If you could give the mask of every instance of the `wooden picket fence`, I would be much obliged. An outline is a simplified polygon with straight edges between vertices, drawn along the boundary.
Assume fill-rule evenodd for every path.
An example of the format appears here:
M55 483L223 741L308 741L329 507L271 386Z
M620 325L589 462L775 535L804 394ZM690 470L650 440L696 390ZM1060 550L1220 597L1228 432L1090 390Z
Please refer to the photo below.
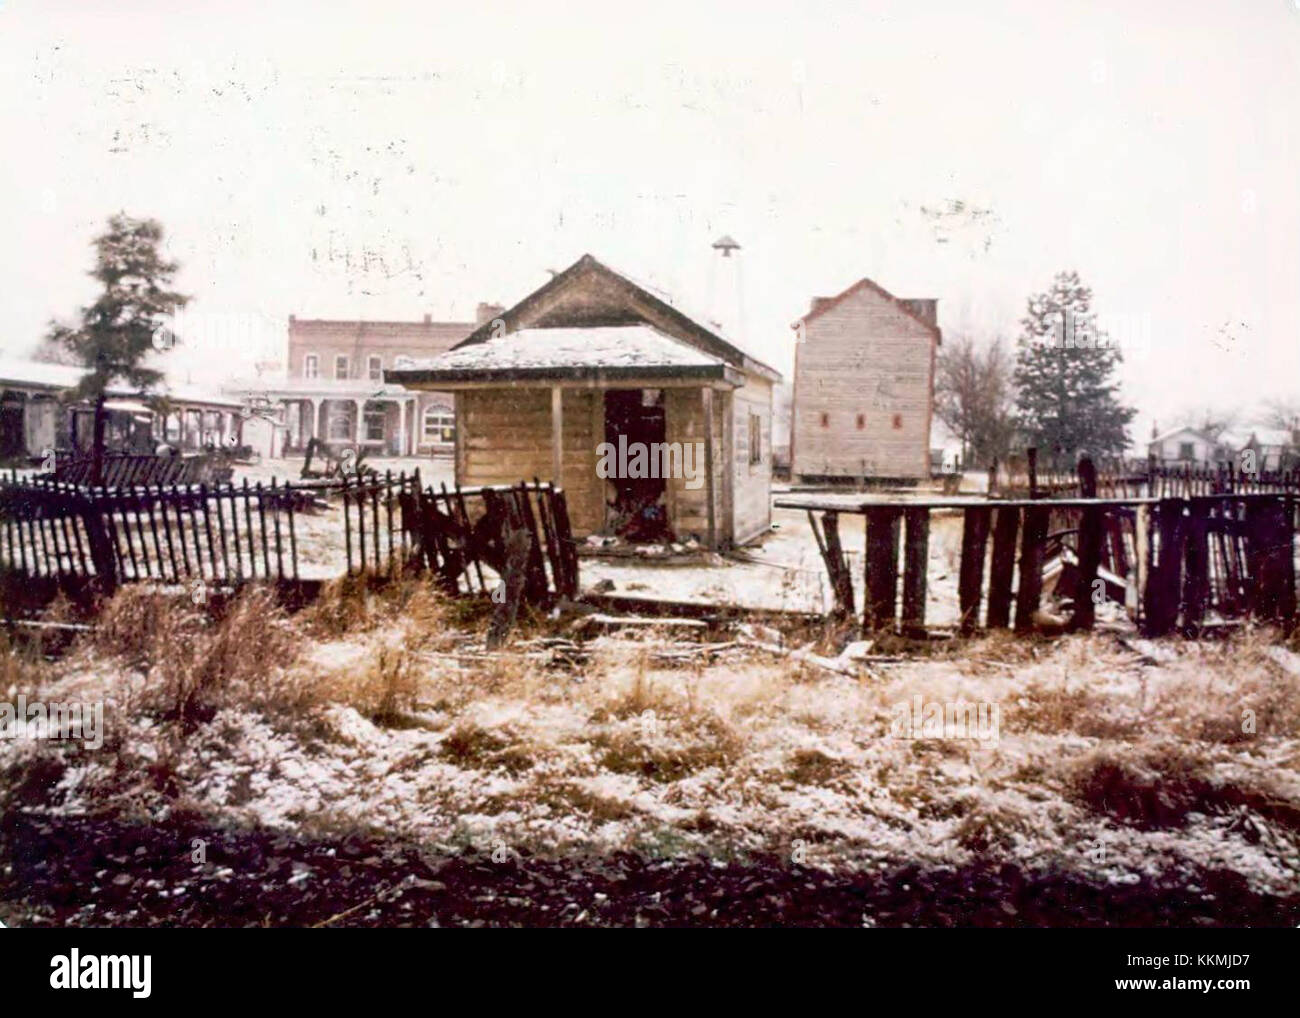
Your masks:
M536 481L515 486L436 490L423 486L417 471L306 483L158 485L89 488L47 479L0 479L0 568L13 575L97 582L108 590L123 582L151 580L171 584L201 582L230 586L252 581L299 581L299 516L305 511L328 511L337 500L343 525L336 530L348 574L391 576L412 570L432 573L449 593L489 593L520 578L520 597L534 603L577 594L578 560L562 489Z
M959 632L1013 627L1022 633L1038 628L1045 563L1068 553L1073 578L1070 629L1092 629L1097 605L1092 592L1099 589L1120 598L1131 581L1137 588L1136 620L1148 635L1200 631L1211 614L1223 619L1246 616L1294 627L1296 616L1296 500L1289 487L1279 491L1241 491L1173 497L1097 497L1098 478L1085 468L1079 477L1087 496L1020 499L960 497L896 500L865 498L856 503L799 496L776 500L776 506L806 510L829 576L838 615L855 615L853 577L841 545L840 515L865 517L863 631L898 630L911 635L924 634L931 512L961 510L963 521L958 584Z
M539 481L511 486L435 488L422 486L418 470L413 473L344 479L340 485L348 574L416 568L434 572L443 587L453 593L491 593L513 576L510 551L517 543L525 546L519 566L525 599L536 604L554 596L575 597L578 587L578 561L563 490Z
M295 513L318 498L318 493L278 484L154 485L92 489L39 478L0 483L0 566L34 577L97 578L109 589L123 582L150 580L166 583L201 581L226 585L255 580L290 580L299 577Z
M105 454L103 462L103 487L111 488L164 485L187 485L228 482L233 472L228 459L220 453L207 453L171 456L110 452ZM72 485L82 486L91 484L93 469L92 457L83 454L56 454L54 473L40 476Z

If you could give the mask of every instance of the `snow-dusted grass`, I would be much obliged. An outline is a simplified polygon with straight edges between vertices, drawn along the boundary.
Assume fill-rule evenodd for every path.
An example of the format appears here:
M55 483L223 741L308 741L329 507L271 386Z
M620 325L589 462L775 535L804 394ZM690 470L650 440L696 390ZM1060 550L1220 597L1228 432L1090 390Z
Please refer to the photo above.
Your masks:
M1300 659L1255 633L1220 643L1161 643L1158 665L1104 636L1074 636L1049 643L1001 637L945 645L930 655L845 676L747 649L728 651L712 662L667 667L654 656L663 634L594 639L590 659L577 667L553 664L532 643L492 656L481 651L482 619L412 583L376 593L339 585L317 606L289 620L268 604L234 605L221 621L195 620L189 605L115 604L99 633L55 665L26 665L17 648L5 648L0 673L9 688L105 699L110 738L97 753L0 738L0 768L13 806L80 811L108 808L153 816L184 808L237 822L314 832L361 829L420 841L435 849L495 845L549 854L622 850L671 855L702 852L720 859L773 850L827 868L869 868L904 859L937 866L982 858L1091 873L1116 882L1197 865L1235 869L1262 891L1294 890L1300 874ZM895 707L918 696L926 703L981 702L1000 706L998 741L893 738ZM135 617L151 634L122 625Z

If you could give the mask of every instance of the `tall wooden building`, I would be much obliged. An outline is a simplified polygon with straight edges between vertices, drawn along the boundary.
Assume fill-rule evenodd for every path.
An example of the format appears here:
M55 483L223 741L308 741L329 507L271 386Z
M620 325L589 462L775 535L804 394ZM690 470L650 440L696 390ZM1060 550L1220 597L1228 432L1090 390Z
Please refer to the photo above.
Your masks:
M929 476L931 420L933 408L935 356L941 340L935 299L901 299L865 277L835 297L814 297L809 312L793 324L797 334L791 438L791 474L801 483L841 483L857 480L915 480Z

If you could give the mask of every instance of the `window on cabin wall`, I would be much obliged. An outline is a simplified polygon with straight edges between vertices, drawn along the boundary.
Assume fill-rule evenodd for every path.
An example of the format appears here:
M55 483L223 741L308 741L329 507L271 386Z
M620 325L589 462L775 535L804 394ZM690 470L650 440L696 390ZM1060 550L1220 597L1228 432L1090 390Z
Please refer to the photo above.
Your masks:
M859 413L856 417L856 428L861 431L865 429L865 414Z
M760 464L762 460L762 448L761 419L760 415L751 413L749 417L749 446L748 461L750 465Z
M1195 459L1194 444L1190 442L1184 442L1180 444L1179 459L1190 460Z
M892 418L892 426L893 430L902 430L903 424L903 415L895 413Z
M824 429L829 428L829 414L823 411L820 415L820 426Z

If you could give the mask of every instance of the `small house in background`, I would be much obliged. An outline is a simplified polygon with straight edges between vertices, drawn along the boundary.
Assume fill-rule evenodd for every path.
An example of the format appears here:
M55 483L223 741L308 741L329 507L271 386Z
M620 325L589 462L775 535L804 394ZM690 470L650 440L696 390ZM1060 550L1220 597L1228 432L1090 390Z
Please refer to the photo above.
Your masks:
M1179 427L1157 434L1153 424L1152 437L1148 445L1148 458L1161 465L1168 467L1206 467L1231 462L1232 450L1228 445L1200 430L1185 426Z
M903 299L895 297L866 277L835 297L814 297L809 312L795 323L796 341L791 447L792 477L803 483L833 483L867 479L914 480L929 477L936 348L941 342L936 299Z
M1260 471L1275 471L1291 469L1296 465L1298 459L1297 452L1300 448L1300 437L1295 430L1272 428L1255 428L1239 450L1237 460L1239 465L1242 460L1241 452L1252 452L1254 459L1254 469Z
M384 372L386 382L418 391L446 391L455 393L456 479L462 485L512 484L535 476L554 480L566 490L571 525L576 534L618 534L632 539L697 538L713 547L747 542L770 528L772 391L780 373L746 353L713 322L687 314L673 299L586 255L443 355ZM668 451L648 469L633 456L636 448ZM617 449L614 464L603 456ZM732 246L718 256L732 258Z

